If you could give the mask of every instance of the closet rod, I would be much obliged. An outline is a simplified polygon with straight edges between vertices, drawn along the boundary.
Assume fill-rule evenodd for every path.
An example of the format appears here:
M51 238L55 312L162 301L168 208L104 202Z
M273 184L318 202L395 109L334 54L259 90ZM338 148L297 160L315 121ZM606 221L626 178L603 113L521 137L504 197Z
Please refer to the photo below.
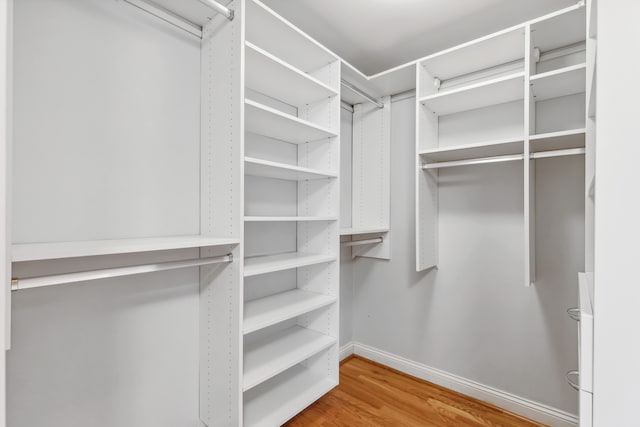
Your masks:
M203 4L222 15L229 19L230 21L234 19L234 10L226 7L217 2L213 0L198 0Z
M378 243L382 243L383 241L383 237L377 237L377 238L361 240L342 242L341 245L343 247L349 247L362 245Z
M152 264L113 268L96 270L27 278L14 278L11 282L11 290L13 291L39 287L56 285L109 278L140 274L184 268L216 264L233 262L233 254L229 254L222 256L185 260Z
M427 163L422 166L423 170L460 166L492 163L513 161L524 160L524 154L516 154L514 155L507 155L491 157L486 157L444 162ZM530 159L537 159L555 157L559 157L585 154L585 148L573 148L571 149L567 149L547 151L537 152L529 154Z
M377 100L373 97L354 85L343 79L341 79L341 85L350 90L361 97L380 108L384 108L384 104Z

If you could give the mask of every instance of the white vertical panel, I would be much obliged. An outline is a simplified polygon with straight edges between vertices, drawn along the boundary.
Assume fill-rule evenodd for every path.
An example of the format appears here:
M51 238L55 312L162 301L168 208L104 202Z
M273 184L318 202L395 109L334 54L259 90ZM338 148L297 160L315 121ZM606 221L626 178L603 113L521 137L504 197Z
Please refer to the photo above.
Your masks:
M228 6L236 11L234 20L230 21L218 14L203 28L202 51L202 128L201 151L201 234L207 235L243 238L242 218L243 214L244 156L243 100L244 96L244 0L236 0ZM209 426L242 426L242 333L243 299L242 272L243 246L231 248L202 249L201 256L214 256L231 250L235 259L232 264L200 268L200 418Z
M380 100L385 104L383 109L369 103L354 105L353 123L352 222L352 228L381 228L390 229L390 202L391 110L391 98L387 96ZM370 246L352 247L352 256L363 256L384 259L390 259L391 253L390 231L384 235L383 243Z
M527 24L525 27L525 37L524 41L525 59L524 68L525 72L524 97L524 125L523 129L524 147L524 255L524 282L525 286L529 286L535 282L535 271L536 267L535 260L535 160L529 160L530 148L530 144L529 137L535 127L535 102L532 95L529 83L530 77L535 71L535 62L533 56L531 25Z

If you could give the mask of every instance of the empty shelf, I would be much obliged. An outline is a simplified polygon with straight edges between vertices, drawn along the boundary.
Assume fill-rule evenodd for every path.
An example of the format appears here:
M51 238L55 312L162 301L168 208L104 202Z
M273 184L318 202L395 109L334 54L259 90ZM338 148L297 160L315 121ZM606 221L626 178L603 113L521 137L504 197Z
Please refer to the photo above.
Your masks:
M536 152L562 150L576 148L581 148L585 147L585 130L583 127L582 129L578 129L542 134L530 136L530 152Z
M335 221L338 219L335 217L321 216L245 216L244 218L245 222L300 222L323 221Z
M247 99L245 101L245 127L247 131L283 141L297 144L321 140L337 136L336 133L307 121L279 111L275 109Z
M249 42L246 42L246 50L245 83L247 87L291 105L300 106L337 95L336 91L313 77L295 68L283 61Z
M244 366L243 391L246 391L305 360L336 343L336 339L327 335L299 326L295 326L290 328L245 344L244 351Z
M557 12L534 20L531 24L532 46L540 49L542 53L558 48L577 44L586 40L586 8L584 4L564 11Z
M336 302L336 298L332 296L314 293L298 289L280 293L266 297L251 301L245 303L244 314L243 333L247 334L318 309Z
M424 150L419 153L424 160L435 162L439 162L463 160L478 158L517 154L522 154L524 150L524 143L523 139L507 139L466 145L443 147Z
M428 108L435 113L439 115L446 115L519 100L524 98L524 74L521 72L466 86L427 96L420 99L421 104Z
M531 77L531 89L536 101L541 101L554 98L576 94L585 92L586 78L586 65L584 63L536 75Z
M247 175L271 178L296 181L334 178L338 175L332 172L322 171L279 163L255 158L245 157L245 174Z
M244 394L244 418L246 427L271 427L281 425L310 404L318 399L337 385L337 381L327 376L322 376L300 365L297 365Z
M334 261L336 257L332 255L318 254L312 254L296 252L272 255L246 258L244 262L244 276L247 277L279 271L302 267Z
M348 228L340 229L340 235L343 236L355 235L370 234L379 234L388 232L389 230L388 228L368 227L364 227L360 228Z
M17 262L78 257L96 256L179 249L240 244L239 239L221 238L193 235L181 236L109 240L81 241L66 242L44 243L16 244L12 245L12 261Z

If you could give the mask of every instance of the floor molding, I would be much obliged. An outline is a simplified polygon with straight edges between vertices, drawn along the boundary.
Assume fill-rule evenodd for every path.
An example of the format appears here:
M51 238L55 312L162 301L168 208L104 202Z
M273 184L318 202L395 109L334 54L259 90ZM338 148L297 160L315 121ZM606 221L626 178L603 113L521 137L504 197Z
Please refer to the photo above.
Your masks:
M358 355L416 377L495 405L508 411L554 427L578 427L578 418L574 415L488 386L407 359L357 342L350 342L340 348L340 361L352 354Z

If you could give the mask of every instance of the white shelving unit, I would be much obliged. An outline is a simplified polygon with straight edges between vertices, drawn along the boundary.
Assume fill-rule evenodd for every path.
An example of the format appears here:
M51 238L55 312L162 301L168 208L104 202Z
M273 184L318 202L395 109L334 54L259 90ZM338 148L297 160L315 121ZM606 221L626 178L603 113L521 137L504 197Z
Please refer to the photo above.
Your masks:
M340 63L338 58L258 1L247 0L245 59L245 86L247 93L245 104L245 228L243 350L243 426L280 425L338 383L338 260L339 240L338 225L339 203L339 99ZM278 194L277 198L263 199L263 194Z
M531 88L533 95L537 102L546 100L585 92L585 76L586 64L582 63L535 75L531 77Z

